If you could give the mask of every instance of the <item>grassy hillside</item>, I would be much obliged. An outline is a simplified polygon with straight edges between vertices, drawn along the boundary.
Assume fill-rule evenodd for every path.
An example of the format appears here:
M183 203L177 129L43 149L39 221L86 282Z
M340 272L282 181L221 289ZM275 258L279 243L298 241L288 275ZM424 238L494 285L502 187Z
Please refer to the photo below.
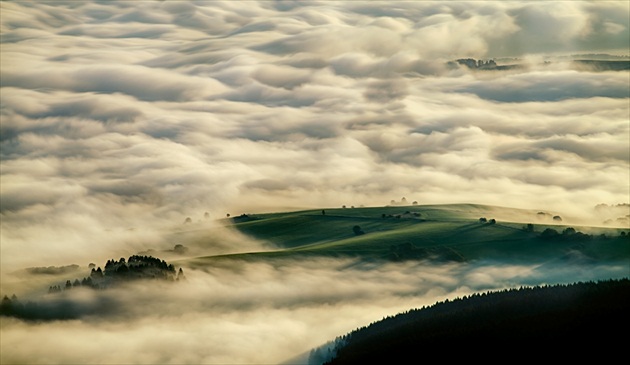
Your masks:
M223 221L227 226L259 240L268 242L275 246L275 251L221 256L225 258L276 258L313 256L355 257L390 260L425 259L456 261L486 259L506 260L574 259L589 260L630 260L630 240L623 229L570 226L578 232L584 232L589 234L561 235L568 226L552 219L553 213L506 208L480 205L459 204L455 205L377 207L316 210L254 215L244 215ZM543 238L540 234L550 227L560 234L555 237ZM191 264L203 264L205 260L220 258L214 256L190 260ZM487 219L486 223L479 222L482 217ZM527 224L532 224L529 230L524 229Z

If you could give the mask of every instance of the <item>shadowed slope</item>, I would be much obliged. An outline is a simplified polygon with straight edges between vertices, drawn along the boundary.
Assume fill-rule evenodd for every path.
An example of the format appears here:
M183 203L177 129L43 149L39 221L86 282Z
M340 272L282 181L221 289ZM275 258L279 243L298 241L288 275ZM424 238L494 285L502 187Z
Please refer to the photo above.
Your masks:
M588 356L594 356L600 361L613 360L618 356L624 356L627 342L623 324L628 323L630 316L627 310L630 306L630 280L626 279L507 290L501 292L477 294L467 298L437 303L429 308L417 309L385 319L354 331L336 341L337 347L331 352L337 356L326 364L390 363L395 360L414 359L422 354L428 355L438 350L450 349L447 356L448 360L467 360L482 353L493 357L509 355L522 359L550 359L575 360ZM315 358L322 355L313 350L311 363L316 363Z

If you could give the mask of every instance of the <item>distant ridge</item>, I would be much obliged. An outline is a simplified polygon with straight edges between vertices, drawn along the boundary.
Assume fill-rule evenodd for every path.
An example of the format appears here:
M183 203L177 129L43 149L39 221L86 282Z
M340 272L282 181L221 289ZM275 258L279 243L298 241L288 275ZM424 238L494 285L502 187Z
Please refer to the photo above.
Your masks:
M546 66L560 62L569 62L578 69L585 69L591 71L625 71L630 70L630 61L627 57L603 55L583 55L583 57L577 56L560 58L556 60L545 61L539 65ZM499 64L495 59L485 60L478 60L470 58L466 58L448 62L446 66L453 69L459 66L464 66L470 70L481 71L500 71L527 68L526 63L521 63L521 60L506 59L513 63L505 64Z

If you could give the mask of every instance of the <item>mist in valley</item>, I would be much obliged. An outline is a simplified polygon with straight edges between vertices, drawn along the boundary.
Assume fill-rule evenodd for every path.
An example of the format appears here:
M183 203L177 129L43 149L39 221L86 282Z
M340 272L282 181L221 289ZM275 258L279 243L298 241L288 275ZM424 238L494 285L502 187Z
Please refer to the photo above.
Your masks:
M470 293L511 287L628 277L628 261L595 264L554 258L533 264L480 261L435 264L424 261L384 262L323 258L269 260L251 257L245 260L209 256L279 250L275 242L251 238L230 227L234 218L242 215L357 206L374 207L416 201L419 205L468 203L494 206L478 213L501 221L577 227L594 236L604 227L627 231L630 226L630 155L628 62L629 4L622 2L394 2L374 2L60 1L0 3L0 180L0 295L40 303L38 308L68 319L29 321L0 316L0 363L45 363L246 364L279 363L386 316ZM76 288L48 294L49 287L89 276L91 267L137 254L155 256L184 270L186 281L134 281L102 290ZM482 69L458 63L457 59L492 60L504 68ZM576 61L587 57L615 62L618 71Z
M557 257L538 263L476 261L439 263L426 260L414 260L397 262L351 258L339 259L311 256L306 258L220 257L226 253L271 251L279 249L222 225L220 220L187 225L165 235L162 246L155 246L148 251L181 269L186 276L177 281L143 280L129 281L104 289L79 287L48 293L46 288L91 275L86 264L27 268L3 274L3 295L16 294L19 303L38 303L30 313L35 319L22 319L6 316L0 318L2 337L0 349L2 363L94 363L172 364L191 363L217 364L306 363L310 351L359 327L408 310L475 293L527 286L602 280L627 277L627 261L598 263L564 260ZM185 249L176 251L169 249L175 241ZM78 262L94 261L87 255ZM95 266L102 267L105 261L98 261Z
M354 329L398 313L477 292L532 285L618 278L627 276L627 263L621 262L617 265L513 265L493 262L437 264L427 262L373 263L319 258L311 260L284 260L272 263L236 261L216 264L210 262L203 270L182 267L187 279L175 282L132 282L119 287L102 290L78 288L31 298L40 302L42 308L48 311L70 311L74 320L24 321L9 317L2 317L2 363L195 363L221 364L228 363L280 363L304 353Z

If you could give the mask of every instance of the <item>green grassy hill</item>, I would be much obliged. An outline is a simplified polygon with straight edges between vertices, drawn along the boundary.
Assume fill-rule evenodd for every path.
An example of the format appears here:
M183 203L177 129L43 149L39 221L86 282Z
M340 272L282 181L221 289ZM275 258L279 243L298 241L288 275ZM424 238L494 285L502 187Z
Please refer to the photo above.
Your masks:
M559 259L604 260L630 260L630 238L623 229L570 226L581 234L562 235L568 226L552 219L553 214L535 211L480 205L458 204L452 205L402 206L313 210L240 216L224 220L226 226L252 237L272 244L276 249L272 251L205 257L190 260L190 264L202 264L209 259L230 258L250 259L263 258L300 258L307 256L358 257L370 260L379 259L396 261L412 259L429 259L441 261L492 260L539 260ZM540 233L549 228L556 230L559 234L555 237L543 238ZM360 235L354 232L355 226L360 227ZM525 230L527 224L532 224L531 230ZM479 222L482 217L487 219L486 223Z

